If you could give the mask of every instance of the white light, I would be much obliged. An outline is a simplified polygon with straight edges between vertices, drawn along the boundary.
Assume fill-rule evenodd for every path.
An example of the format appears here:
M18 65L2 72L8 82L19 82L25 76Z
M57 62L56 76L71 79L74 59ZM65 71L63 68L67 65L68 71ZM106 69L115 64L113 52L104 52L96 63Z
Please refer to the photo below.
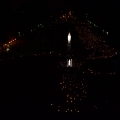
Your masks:
M114 53L117 54L117 52Z
M105 33L108 35L108 32Z
M68 43L72 42L71 41L71 36L69 32L68 37Z
M70 66L70 59L68 65Z
M67 67L72 67L72 59L70 60L71 59L67 60Z
M9 49L9 48L7 48L6 50L8 53Z

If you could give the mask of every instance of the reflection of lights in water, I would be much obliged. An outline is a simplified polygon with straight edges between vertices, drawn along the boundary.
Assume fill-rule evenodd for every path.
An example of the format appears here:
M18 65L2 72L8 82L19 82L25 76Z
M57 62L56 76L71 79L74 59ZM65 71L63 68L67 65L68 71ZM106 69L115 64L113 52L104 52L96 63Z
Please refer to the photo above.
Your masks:
M68 65L70 66L70 59Z
M67 67L72 67L72 59L68 59L70 60L67 60Z
M63 84L62 89L63 90L67 91L68 94L64 95L66 96L66 100L65 101L67 105L66 107L70 109L68 111L66 108L65 112L80 112L78 107L78 109L76 109L76 106L79 104L78 101L80 102L84 101L82 100L85 99L87 94L86 95L87 91L86 93L84 83L84 78L83 78L77 83L75 82L77 77L78 80L80 78L78 77L77 76L76 72L73 73L75 74L71 76L70 73L69 74L70 70L68 68L69 72L68 73L66 73L63 75L62 76L62 80L63 81L59 82ZM67 66L70 66L71 64L71 59L67 59ZM83 73L87 73L86 71L82 71ZM71 93L73 90L74 94L74 95ZM90 68L90 72L94 72L91 70ZM74 109L72 106L70 105L74 105ZM66 88L68 89L63 89ZM80 92L81 94L78 93ZM63 61L62 63L64 63ZM81 91L78 91L79 90Z

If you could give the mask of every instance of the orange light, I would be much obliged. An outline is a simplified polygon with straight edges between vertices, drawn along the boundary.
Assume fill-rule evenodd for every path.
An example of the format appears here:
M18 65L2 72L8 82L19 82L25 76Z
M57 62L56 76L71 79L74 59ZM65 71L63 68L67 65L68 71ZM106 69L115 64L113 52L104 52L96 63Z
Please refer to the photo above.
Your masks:
M9 41L9 43L10 43L10 42Z

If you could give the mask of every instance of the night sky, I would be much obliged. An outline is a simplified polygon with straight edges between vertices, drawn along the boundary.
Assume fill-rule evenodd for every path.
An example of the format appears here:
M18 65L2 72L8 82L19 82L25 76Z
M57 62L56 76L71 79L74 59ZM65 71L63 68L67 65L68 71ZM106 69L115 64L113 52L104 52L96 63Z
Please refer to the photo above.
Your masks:
M118 70L120 57L120 48L119 43L120 37L119 33L120 23L120 0L81 0L17 0L0 0L0 46L0 64L1 68L0 75L1 100L0 109L3 111L7 111L17 113L30 111L34 113L54 113L57 109L61 111L69 108L69 111L74 112L74 111L83 113L88 111L95 112L107 112L120 111L120 98L119 93L120 89L119 84L120 71ZM67 31L72 35L72 44L67 44ZM66 66L69 59L73 60L72 61L73 68L67 68ZM94 24L88 24L87 19L92 22L89 22ZM86 13L88 13L88 17L86 20Z
M41 14L43 17L43 15L46 11L46 14L50 12L58 10L59 11L62 9L74 9L78 15L83 12L86 13L86 11L89 15L89 18L94 22L109 29L114 29L117 27L119 27L119 16L120 6L119 8L120 2L117 0L107 1L101 0L97 1L79 0L81 1L75 0L46 0L42 1L26 0L5 0L1 2L1 26L2 40L7 39L7 38L3 36L6 36L12 32L16 26L18 26L23 23L21 21L19 18L20 13L23 11L27 11L28 16L30 16L31 20L38 15L34 15L36 14ZM40 16L39 17L40 19Z

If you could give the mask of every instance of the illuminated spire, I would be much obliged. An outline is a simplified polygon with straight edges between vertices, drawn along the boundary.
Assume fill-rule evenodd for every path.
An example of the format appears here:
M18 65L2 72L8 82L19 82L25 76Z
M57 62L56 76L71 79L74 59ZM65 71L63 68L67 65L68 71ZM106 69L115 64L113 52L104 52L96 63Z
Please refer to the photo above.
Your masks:
M69 32L68 37L68 43L72 42L71 41L71 36Z

